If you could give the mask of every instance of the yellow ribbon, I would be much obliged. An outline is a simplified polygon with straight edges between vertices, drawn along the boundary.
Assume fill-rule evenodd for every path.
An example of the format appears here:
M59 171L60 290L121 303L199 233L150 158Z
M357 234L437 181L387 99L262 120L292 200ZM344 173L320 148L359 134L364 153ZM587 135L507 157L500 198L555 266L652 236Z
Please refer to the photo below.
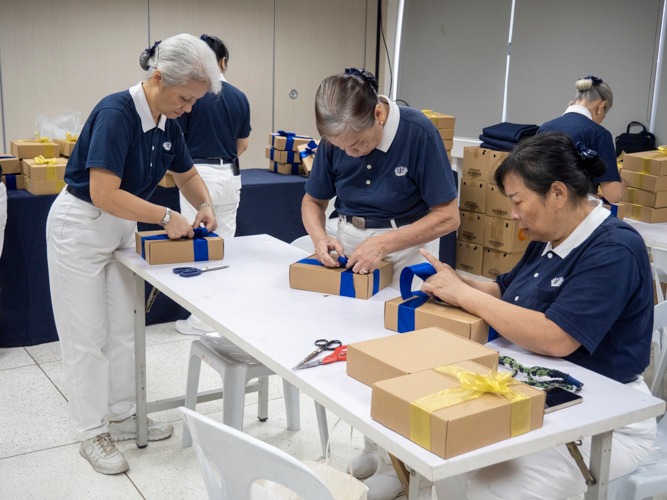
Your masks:
M667 145L658 146L658 150L654 151L652 156L648 156L642 157L641 173L645 174L649 174L651 171L651 161L657 157L663 156L667 156Z
M48 157L55 157L55 148L54 150L55 145L52 141L50 137L45 136L41 138L39 132L35 131L34 133L36 137L35 142L40 142L44 144L44 155Z
M55 166L57 163L57 158L45 158L41 155L34 158L36 164L41 165L46 165L46 180L53 181L57 181L57 170Z
M66 132L66 142L77 142L78 136L79 135L73 135L68 132Z
M41 155L34 158L35 163L39 165L53 165L57 163L57 159L55 158L45 158L45 157Z
M628 187L626 192L627 202L632 204L636 204L637 203L637 199L638 191L636 188Z
M642 208L642 205L632 204L631 212L630 214L630 218L634 220L640 220Z
M454 366L443 366L434 370L438 372L457 377L462 385L444 390L419 399L411 403L410 412L410 439L414 442L427 449L431 449L430 417L433 412L468 401L476 399L487 393L494 393L505 397L511 404L511 438L523 434L530 430L531 409L531 402L529 397L516 391L509 386L521 383L513 379L510 372L500 373L490 370L488 375L482 375Z

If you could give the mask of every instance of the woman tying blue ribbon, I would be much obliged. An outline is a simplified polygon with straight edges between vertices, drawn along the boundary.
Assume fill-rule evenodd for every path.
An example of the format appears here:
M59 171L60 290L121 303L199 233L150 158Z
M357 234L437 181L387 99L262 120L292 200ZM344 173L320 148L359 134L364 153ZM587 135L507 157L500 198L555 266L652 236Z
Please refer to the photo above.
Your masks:
M512 217L532 240L520 262L509 273L498 276L495 282L480 282L460 277L449 267L422 251L437 271L422 285L422 291L481 317L497 332L517 345L541 355L560 357L641 391L651 394L641 375L649 363L653 323L653 290L650 266L644 241L632 227L610 215L598 199L588 196L594 181L605 169L604 161L593 151L584 147L576 148L565 133L552 132L537 135L520 143L496 171L495 182L512 202ZM436 485L439 498L484 500L565 499L584 493L587 487L576 464L564 446L559 446L442 481ZM651 451L656 432L655 418L613 430L610 480L632 472ZM583 440L580 450L587 463L590 456L591 438Z
M128 470L128 463L113 442L137 438L133 316L135 289L133 273L113 258L114 250L134 247L136 221L163 225L170 238L194 237L193 228L204 224L208 232L217 228L214 210L206 185L194 168L175 118L190 110L193 104L209 92L219 93L220 79L214 54L204 42L190 35L182 34L157 43L141 55L140 62L146 73L145 80L128 90L107 96L92 111L80 135L65 172L66 187L54 202L47 221L47 250L52 304L62 352L62 359L70 409L82 455L96 471L105 474L118 474ZM193 225L180 213L146 202L167 170L172 171L177 185L191 203L199 208ZM168 438L173 432L172 425L148 420L148 441Z
M302 216L304 225L314 244L318 260L327 267L341 267L330 255L331 250L348 257L346 268L361 274L373 273L384 258L394 261L394 285L397 289L401 270L405 267L425 261L418 251L421 245L437 256L440 237L457 229L460 222L454 179L443 142L433 123L420 111L407 107L400 108L386 97L378 94L378 83L370 72L353 68L324 80L318 89L315 106L317 128L322 138L313 165L302 204ZM355 477L368 478L369 499L392 499L402 490L386 451L379 454L376 445L367 440L364 451L352 461ZM326 233L325 209L334 195L339 218L336 238Z
M613 105L613 94L610 87L600 79L591 75L578 79L575 85L576 91L573 99L563 115L542 125L536 133L551 132L563 132L570 136L574 144L581 142L591 149L597 151L606 164L606 171L595 178L592 190L597 193L598 186L606 200L613 204L621 199L627 187L627 183L621 179L617 166L615 146L611 133L600 125Z

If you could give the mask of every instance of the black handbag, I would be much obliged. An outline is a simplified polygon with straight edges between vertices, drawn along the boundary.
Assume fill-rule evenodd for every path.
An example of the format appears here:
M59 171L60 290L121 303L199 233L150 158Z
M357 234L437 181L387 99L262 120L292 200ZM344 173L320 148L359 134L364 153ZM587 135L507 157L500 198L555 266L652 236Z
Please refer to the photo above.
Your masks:
M656 149L655 142L655 136L646 130L645 126L639 122L633 121L628 125L626 133L621 134L615 138L616 148L616 157L620 156L621 152L630 153L649 151ZM642 127L642 131L638 133L631 133L630 128L635 125Z

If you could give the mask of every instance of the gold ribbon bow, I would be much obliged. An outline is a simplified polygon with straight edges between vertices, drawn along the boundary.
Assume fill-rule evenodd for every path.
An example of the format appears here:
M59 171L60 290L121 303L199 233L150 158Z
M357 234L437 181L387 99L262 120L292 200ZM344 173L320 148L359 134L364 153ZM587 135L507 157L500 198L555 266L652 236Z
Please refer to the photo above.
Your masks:
M430 118L436 116L433 114L433 110L429 109L424 109L426 110L421 110L422 112L423 113Z
M58 162L56 158L45 158L45 157L41 155L34 158L35 163L39 165L54 165Z
M66 132L66 142L77 142L78 136L79 135L73 135L68 132Z
M36 138L34 142L40 142L44 144L44 154L48 157L55 157L55 144L53 144L51 138L46 136L40 137L39 131L34 131L35 136Z
M530 430L531 409L531 402L529 397L514 390L509 386L521 383L512 378L511 372L498 373L492 370L486 375L482 375L454 366L443 366L434 370L438 372L457 377L462 385L444 390L419 399L411 403L410 412L410 440L429 450L431 445L430 420L431 413L458 404L476 399L487 393L493 393L501 395L511 403L511 438L523 434Z
M46 165L46 176L48 181L57 181L57 170L55 166L57 163L57 158L46 158L41 155L34 158L35 163L39 165Z

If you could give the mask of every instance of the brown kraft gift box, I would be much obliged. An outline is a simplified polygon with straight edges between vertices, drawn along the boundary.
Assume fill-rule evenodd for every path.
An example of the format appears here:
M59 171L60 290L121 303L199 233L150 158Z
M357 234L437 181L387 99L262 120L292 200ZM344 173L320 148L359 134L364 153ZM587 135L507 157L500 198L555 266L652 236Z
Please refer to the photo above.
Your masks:
M465 178L461 180L460 205L460 209L481 213L485 213L486 209L487 182Z
M37 195L59 194L65 186L64 180L34 180L27 176L23 176L24 180L25 189L32 194Z
M667 191L667 176L658 176L630 171L623 168L621 171L621 177L627 181L629 186L642 190L653 192Z
M168 239L146 240L144 242L145 253L143 256L147 263L152 265L159 264L186 263L194 262L196 266L206 267L204 263L209 261L200 261L195 262L194 247L194 240L187 238L173 240ZM207 236L203 238L207 241L209 260L222 260L224 257L224 239L218 236ZM161 235L167 235L166 231L162 230L152 231L135 232L136 252L142 256L142 237Z
M302 163L280 163L269 160L269 169L274 172L281 174L288 175L296 175L305 173L304 166Z
M7 190L25 190L25 176L18 174L13 175L2 175L2 183L6 185Z
M641 205L653 208L662 208L667 207L667 191L655 192L646 191L631 187L628 187L621 200L626 203L631 204Z
M649 151L627 154L623 155L623 169L636 172L658 176L663 176L667 175L667 154L664 154L662 151L657 150L653 151Z
M347 375L370 387L377 382L466 360L473 360L489 369L498 367L498 352L480 344L436 327L349 344L347 359Z
M305 263L299 261L290 265L289 278L291 288L331 295L340 295L342 274L346 268L328 268L324 266ZM367 299L374 295L374 273L361 275L353 272L352 277L355 294L354 298ZM378 292L391 284L393 277L393 262L382 260L378 266L379 276ZM310 255L307 259L316 261L316 255ZM332 254L332 258L337 259L338 255Z
M667 208L655 208L639 205L625 203L625 217L630 219L648 223L658 223L667 222Z
M495 280L498 275L507 273L516 266L524 254L524 252L514 253L505 252L500 250L496 250L491 248L484 248L484 254L482 271L482 275Z
M66 139L53 139L53 143L59 144L60 148L60 152L61 156L70 157L76 144L76 141L69 141Z
M465 240L471 243L482 243L484 238L484 228L486 219L486 215L480 213L468 211L460 210L461 221L458 230L457 238L461 240Z
M309 176L312 169L316 153L317 153L317 147L313 148L309 147L310 143L298 146L298 154L300 159L303 164L303 169L306 176ZM312 152L306 156L301 158L300 154L309 150ZM319 145L319 140L313 142L315 142L318 147Z
M626 207L629 204L621 203L611 205L607 204L603 204L603 207L611 211L615 206L616 213L616 217L621 220L625 218L626 216Z
M269 146L275 149L283 150L287 150L287 137L279 135L278 133L269 134ZM292 137L293 143L291 149L293 151L297 151L297 146L308 143L313 138L309 137L300 135L296 135Z
M484 320L459 308L430 299L430 300L414 310L415 330L419 330L432 327L437 327L469 340L482 344L487 343L489 326ZM384 320L386 329L398 331L398 313L400 304L406 302L401 296L385 302Z
M448 115L430 110L422 110L423 113L430 119L437 129L455 129L455 116Z
M519 221L490 217L486 218L484 237L484 246L511 253L524 253L530 241L530 240L519 226Z
M272 148L268 145L266 148L266 158L273 161L280 163L301 163L301 158L298 151L286 151Z
M11 154L18 159L23 159L27 158L31 159L41 155L47 158L57 157L60 156L60 146L54 142L26 141L11 141Z
M378 422L422 446L442 458L447 459L508 439L512 436L512 418L518 418L512 411L513 404L519 405L525 413L525 419L517 435L542 427L546 394L542 391L519 382L508 386L513 390L527 397L524 401L512 403L502 395L487 392L480 397L426 413L416 411L413 403L446 390L460 387L461 383L456 376L433 370L428 370L378 382L373 385L371 408L371 417ZM450 365L481 375L489 375L489 368L472 361L461 361ZM420 416L426 417L426 422L420 420Z
M483 265L484 249L481 243L470 243L465 241L457 240L456 269L462 270L475 275L482 275L483 269Z
M14 156L8 155L0 155L0 168L3 175L15 175L21 173L21 169L20 160Z
M454 136L454 128L450 128L446 129L438 129L438 131L443 141L448 140L453 140Z
M22 160L22 168L23 174L35 181L47 181L64 180L65 172L67 164L67 159L59 157L60 158L55 158L56 162L55 164L39 164L33 159L28 159Z
M487 216L494 217L499 217L507 219L511 219L511 201L500 189L497 185L489 183L487 185L486 208L485 212Z

